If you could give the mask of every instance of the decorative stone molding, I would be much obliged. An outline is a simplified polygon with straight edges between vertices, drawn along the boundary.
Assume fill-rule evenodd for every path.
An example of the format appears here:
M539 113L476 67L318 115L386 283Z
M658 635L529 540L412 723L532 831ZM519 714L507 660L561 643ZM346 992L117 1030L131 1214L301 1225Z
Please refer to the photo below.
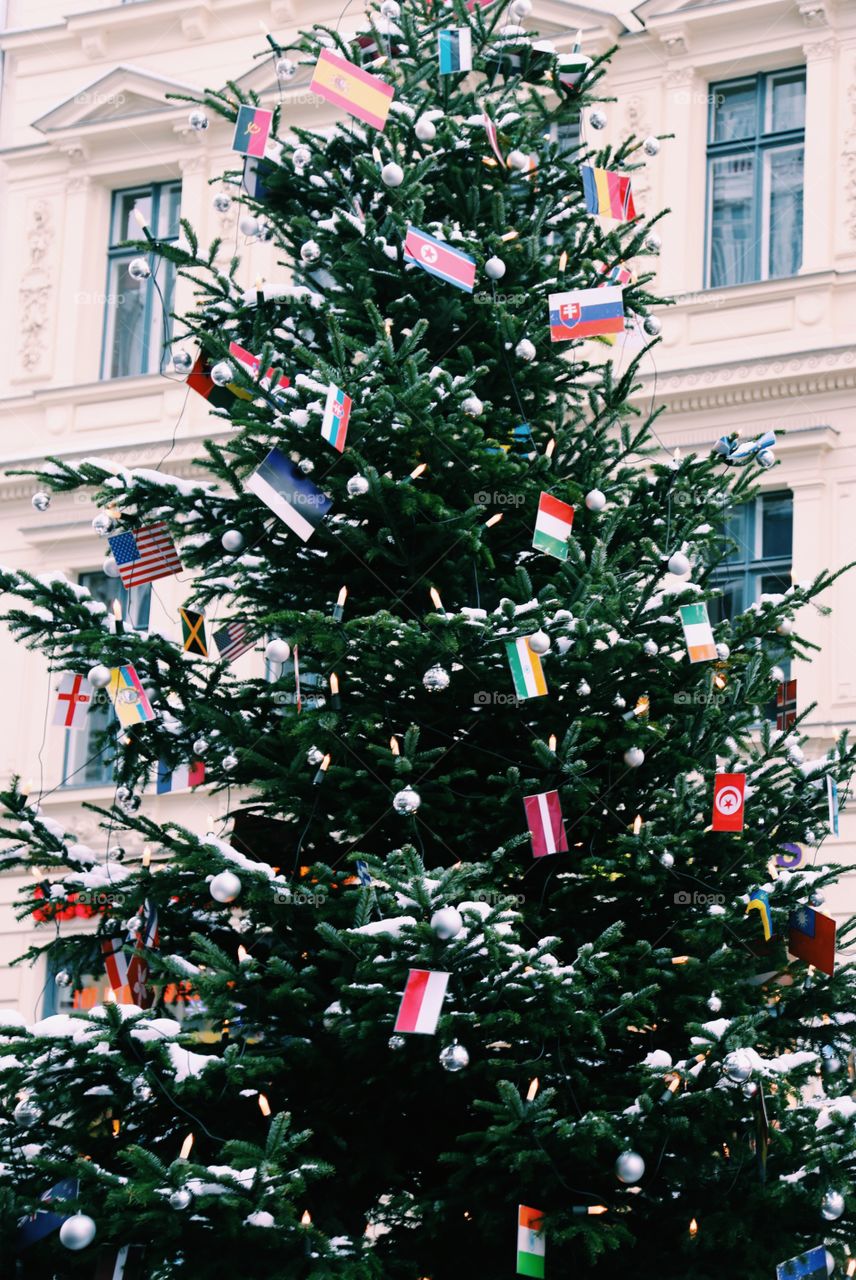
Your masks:
M682 27L664 31L659 38L668 57L680 56L688 52L689 48L688 34L686 28Z
M292 0L271 0L270 11L272 21L276 23L292 23L296 21L295 12L295 8Z
M81 36L81 49L85 58L91 61L101 61L107 59L107 41L104 31L89 31Z
M667 401L672 412L692 412L700 410L793 399L856 388L856 349L844 349L796 357L720 366L709 369L690 370L656 376L656 396L659 401ZM640 373L644 389L638 394L651 396L655 375L643 368Z
M626 131L638 137L645 138L654 132L647 111L647 104L640 95L632 95L626 100L624 116ZM650 167L646 166L633 172L632 185L635 203L639 212L644 212L647 197L651 190Z
M850 117L842 148L845 170L844 192L845 204L845 224L850 241L856 241L856 78L856 63L851 70L848 91L848 98Z
M811 28L829 26L829 15L826 0L797 0L797 7L804 25Z
M208 34L209 26L208 15L200 12L193 14L186 14L181 19L181 29L185 39L195 41L204 39Z
M810 42L803 45L803 52L806 59L809 63L826 59L830 59L834 55L836 47L836 41L833 35L827 38L822 40Z
M20 335L19 356L21 366L27 375L36 373L44 363L47 347L46 339L50 317L50 302L53 289L51 254L55 231L50 204L46 199L38 198L29 204L26 237L26 260L19 290L19 331Z
M695 78L696 70L694 66L684 66L672 69L667 72L664 78L664 82L667 88L672 89L685 87L691 84Z

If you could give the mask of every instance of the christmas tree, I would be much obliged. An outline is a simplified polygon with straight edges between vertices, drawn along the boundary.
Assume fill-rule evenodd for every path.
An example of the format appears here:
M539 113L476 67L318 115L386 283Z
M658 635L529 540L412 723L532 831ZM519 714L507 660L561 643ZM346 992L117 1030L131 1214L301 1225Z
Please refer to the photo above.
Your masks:
M773 457L769 441L723 440L711 456L671 457L633 393L658 331L650 261L660 241L633 204L633 172L658 154L657 138L599 145L607 61L556 51L521 26L529 0L478 6L384 2L355 44L317 27L293 50L269 41L280 79L315 66L313 89L348 113L330 135L297 134L234 86L192 106L195 128L217 113L236 124L233 187L248 232L276 243L283 279L247 282L238 256L221 271L217 246L159 244L146 229L133 270L143 279L166 258L197 286L197 303L173 340L172 364L213 415L198 484L100 459L46 461L35 501L87 485L103 509L96 530L111 540L105 570L131 586L181 571L188 579L186 605L170 636L121 630L87 591L61 577L1 571L5 621L22 643L42 649L69 709L108 698L117 716L99 747L115 754L116 791L98 848L83 846L15 783L3 794L4 866L37 869L19 909L51 919L88 906L98 929L60 930L44 945L61 985L105 970L117 999L81 1013L0 1020L2 1248L26 1277L146 1274L151 1280L310 1277L449 1280L462 1274L718 1279L818 1275L845 1266L853 1161L851 967L835 961L835 922L817 909L837 870L824 851L855 757L846 740L810 762L784 664L809 655L793 621L835 578L831 571L710 626L732 506L748 500ZM200 817L220 805L216 831L195 831L147 817L146 787L201 780ZM244 679L232 664L252 647L267 660Z

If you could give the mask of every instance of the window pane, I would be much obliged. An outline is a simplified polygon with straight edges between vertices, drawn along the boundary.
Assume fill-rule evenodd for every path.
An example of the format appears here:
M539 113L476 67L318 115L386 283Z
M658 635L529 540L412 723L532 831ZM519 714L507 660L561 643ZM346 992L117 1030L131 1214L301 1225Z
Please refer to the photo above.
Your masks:
M708 602L709 617L714 625L719 622L733 617L742 611L746 606L744 598L743 578L727 582L717 582L713 584L722 591L722 596Z
M790 557L792 553L793 537L793 499L788 495L763 498L762 523L762 554L765 559L777 557Z
M768 82L766 131L771 132L805 128L805 103L806 89L805 74L802 69L771 76Z
M145 219L146 223L150 225L152 206L151 192L148 187L115 194L114 217L111 238L111 246L119 245L128 240L136 240L141 238L141 229L133 215L134 208L138 209Z
M118 729L118 721L109 702L109 697L104 690L97 690L88 714L85 729L67 731L67 745L63 781L66 786L91 786L111 782L113 775L113 762L115 754L113 743L113 733L101 741L100 736L104 730L112 731L114 724Z
M753 137L757 134L757 82L753 80L738 84L715 87L713 97L712 142L732 141Z
M159 368L163 373L170 361L169 344L172 328L171 313L173 309L176 272L174 264L161 261L158 265L157 280L160 290L152 289L149 349L149 371Z
M128 259L112 261L110 271L107 304L107 328L105 354L105 373L108 378L137 375L145 371L145 309L149 282L134 280L128 274Z
M754 228L754 160L750 154L714 159L711 168L711 256L710 283L714 287L744 283L757 278L755 233Z
M792 577L790 572L766 573L761 575L758 584L758 594L785 594L792 584Z
M159 225L157 234L162 238L176 238L179 233L179 225L181 190L181 185L177 183L164 186L161 190L158 220Z
M765 157L766 165L765 186L768 193L768 223L769 231L768 274L771 278L795 275L801 266L803 213L803 147L769 151Z

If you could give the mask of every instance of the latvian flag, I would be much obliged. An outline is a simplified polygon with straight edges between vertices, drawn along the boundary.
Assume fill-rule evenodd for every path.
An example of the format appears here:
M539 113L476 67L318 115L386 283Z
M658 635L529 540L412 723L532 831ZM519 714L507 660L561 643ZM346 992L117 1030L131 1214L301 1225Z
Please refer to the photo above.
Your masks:
M410 969L396 1020L394 1030L400 1033L435 1034L450 974L446 972L435 972L417 969Z
M691 663L716 659L716 647L710 622L706 603L702 602L696 604L681 606L679 611L689 657Z
M166 761L159 759L156 786L156 794L166 794L189 789L201 785L204 781L205 768L203 761L195 761L179 765L173 769Z
M272 122L272 111L247 105L243 105L239 108L232 146L232 150L244 155L260 156L264 154Z
M308 540L332 506L332 501L305 476L300 472L295 464L275 447L245 482L245 488L260 498L303 542Z
M416 263L427 272L470 293L474 289L476 262L474 258L427 234L411 226L407 231L404 247L405 260Z
M545 1239L543 1233L543 1212L521 1204L518 1208L517 1262L517 1275L541 1278L545 1277Z
M212 634L221 660L231 662L251 648L255 642L251 636L245 623L241 621L232 621L220 630Z
M470 28L441 29L438 33L439 74L452 74L466 72L472 69L472 34Z
M107 538L123 584L128 589L178 573L182 570L182 563L166 525L161 522L132 531L123 532Z
M341 389L332 384L328 390L321 430L322 438L330 444L341 453L344 448L352 403L351 398Z
M126 1245L116 1249L111 1249L103 1252L98 1256L93 1280L143 1280L143 1247L139 1245Z
M516 640L506 641L506 648L517 698L524 699L545 695L547 691L540 658L530 647L528 637L521 637Z
M559 794L557 790L524 797L524 804L534 858L568 851L568 842L564 825Z
M568 540L571 534L574 512L573 507L545 492L541 492L533 540L533 548L565 561L568 556Z

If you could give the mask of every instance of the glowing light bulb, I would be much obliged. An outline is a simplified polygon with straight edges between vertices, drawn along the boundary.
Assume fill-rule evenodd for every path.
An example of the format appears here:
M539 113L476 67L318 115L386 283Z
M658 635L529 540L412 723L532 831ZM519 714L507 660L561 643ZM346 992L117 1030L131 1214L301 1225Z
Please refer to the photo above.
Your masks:
M194 1141L194 1136L191 1131L185 1138L182 1144L179 1155L179 1159L186 1160L190 1154Z
M519 237L519 231L515 230L511 230L504 234L500 239L504 242L508 242L513 240Z
M400 746L396 737L392 736L389 743L391 754L396 757L400 756Z
M535 1098L539 1089L539 1081L536 1076L530 1083L528 1089L526 1097L528 1101L532 1102Z
M239 944L237 951L237 958L239 963L243 963L250 959L249 953L243 944Z
M424 473L427 469L428 464L423 462L418 465L414 469L410 474L410 479L416 479Z
M440 595L436 588L432 587L428 591L431 599L438 612L445 612Z
M300 1220L300 1224L305 1227L310 1226L312 1221L311 1216L308 1210L304 1210Z
M640 834L643 823L642 816L637 814L634 820L633 825L633 833L638 836Z
M548 739L548 747L551 752L555 753L557 746L557 738L555 734L551 734Z
M551 438L548 442L545 449L545 457L549 458L552 457L556 447L556 442L555 438Z
M142 853L141 864L143 868L148 868L151 861L151 849L149 845L145 845Z
M697 1221L694 1217L690 1222L689 1227L689 1235L694 1238L697 1234L699 1229Z
M495 526L502 521L504 513L497 513L490 517L485 523L485 527L488 528Z
M568 255L567 251L563 251L560 256L558 264L558 269L560 272L564 272L567 266L568 259Z
M146 217L139 208L135 206L132 212L134 218L141 230L146 230L148 225Z
M258 1096L258 1102L259 1108L263 1116L267 1117L271 1115L271 1108L268 1100L265 1095L260 1093Z

